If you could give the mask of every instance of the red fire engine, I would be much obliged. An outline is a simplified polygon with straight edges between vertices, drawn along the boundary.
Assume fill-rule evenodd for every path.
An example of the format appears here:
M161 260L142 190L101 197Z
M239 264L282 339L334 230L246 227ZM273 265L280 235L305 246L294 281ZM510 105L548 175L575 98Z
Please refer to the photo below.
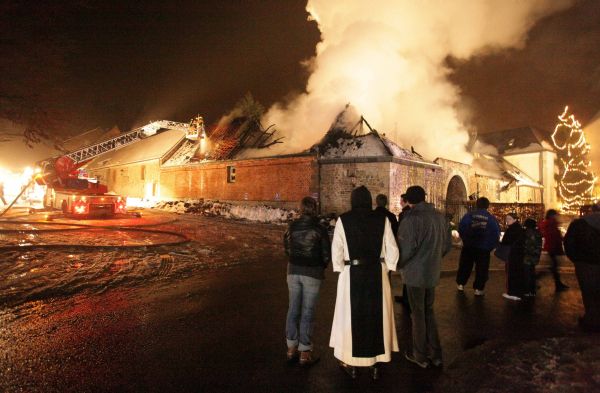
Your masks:
M80 168L92 159L102 154L116 150L166 130L180 130L186 132L186 139L196 140L205 135L202 117L198 116L188 124L164 120L156 121L122 134L118 136L77 150L62 156L43 160L36 165L40 168L40 174L36 176L36 182L47 186L44 202L44 207L62 210L65 214L82 217L87 216L112 216L126 211L126 197L109 193L107 187L94 179L89 179Z

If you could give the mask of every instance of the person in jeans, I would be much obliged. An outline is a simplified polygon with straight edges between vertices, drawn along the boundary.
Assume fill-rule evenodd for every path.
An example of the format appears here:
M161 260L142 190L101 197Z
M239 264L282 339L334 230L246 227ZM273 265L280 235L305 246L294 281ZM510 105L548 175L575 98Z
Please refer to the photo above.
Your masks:
M543 249L547 252L551 260L551 269L555 284L555 291L558 292L568 289L569 287L561 281L560 275L558 269L558 257L564 255L562 235L558 226L558 217L559 215L557 211L553 209L549 209L546 213L545 218L540 225L540 230L544 239Z
M289 362L299 359L300 365L307 366L314 364L320 359L312 353L313 348L312 337L315 309L321 283L324 278L324 271L330 260L331 245L326 228L320 225L317 216L317 203L312 197L304 197L301 202L300 208L301 216L290 224L288 229L284 236L284 243L285 251L289 258L287 273L287 281L289 292L289 306L286 323L287 358Z
M439 339L434 311L435 289L439 282L442 257L448 253L452 246L450 227L444 215L436 210L432 204L425 202L425 190L419 186L411 186L406 190L407 199L411 207L410 213L401 221L398 236L401 253L401 258L398 265L401 270L403 279L407 286L408 297L411 309L412 333L412 353L406 352L405 358L423 368L428 368L430 363L437 367L442 366L442 350Z
M476 205L476 209L465 214L461 220L459 226L458 231L463 243L459 261L459 266L456 278L457 287L459 291L464 291L464 286L467 282L475 264L475 281L473 282L474 294L480 296L484 294L484 288L488 278L490 258L490 253L498 244L500 233L500 227L495 217L488 212L490 202L486 197L477 198Z

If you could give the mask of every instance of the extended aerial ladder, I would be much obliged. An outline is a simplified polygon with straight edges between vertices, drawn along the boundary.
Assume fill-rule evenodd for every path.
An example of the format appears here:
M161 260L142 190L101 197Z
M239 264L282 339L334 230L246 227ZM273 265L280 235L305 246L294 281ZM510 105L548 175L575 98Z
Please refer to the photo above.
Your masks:
M112 138L92 144L61 156L43 160L36 165L40 168L40 173L36 177L36 181L47 186L46 196L44 200L44 206L61 209L66 213L86 215L99 211L108 215L125 211L125 198L120 196L107 194L107 186L85 179L79 179L77 170L92 159L106 153L114 151L154 135L161 130L179 130L185 132L187 139L194 140L206 137L203 119L200 115L187 123L183 123L166 120L155 121Z

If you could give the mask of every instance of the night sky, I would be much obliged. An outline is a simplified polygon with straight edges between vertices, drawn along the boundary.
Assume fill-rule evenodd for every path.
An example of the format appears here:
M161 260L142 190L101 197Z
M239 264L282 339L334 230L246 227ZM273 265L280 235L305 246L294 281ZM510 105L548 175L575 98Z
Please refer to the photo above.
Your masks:
M69 135L97 126L127 129L151 120L166 118L185 122L199 112L210 125L229 111L246 92L250 92L266 107L304 89L309 74L300 63L314 54L319 35L316 24L307 20L304 1L187 1L157 2L81 1L0 1L0 94L26 91L31 100L60 114L59 133ZM600 108L600 1L578 1L573 7L542 20L532 28L525 48L475 58L463 63L447 59L453 73L451 79L461 88L463 100L470 110L473 127L480 132L529 125L551 130L564 105L568 104L584 125Z

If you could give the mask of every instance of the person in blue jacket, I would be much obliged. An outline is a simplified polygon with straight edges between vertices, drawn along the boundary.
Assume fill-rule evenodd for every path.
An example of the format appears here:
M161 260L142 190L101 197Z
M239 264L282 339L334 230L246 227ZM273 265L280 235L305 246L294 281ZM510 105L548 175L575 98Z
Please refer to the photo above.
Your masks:
M500 228L498 222L494 216L488 212L490 202L486 197L477 198L476 204L476 208L464 215L459 224L459 234L463 243L456 279L457 287L459 291L464 291L464 288L470 276L474 265L475 265L475 279L473 286L475 295L480 296L484 295L484 290L488 277L490 258L490 253L498 244L500 233Z

